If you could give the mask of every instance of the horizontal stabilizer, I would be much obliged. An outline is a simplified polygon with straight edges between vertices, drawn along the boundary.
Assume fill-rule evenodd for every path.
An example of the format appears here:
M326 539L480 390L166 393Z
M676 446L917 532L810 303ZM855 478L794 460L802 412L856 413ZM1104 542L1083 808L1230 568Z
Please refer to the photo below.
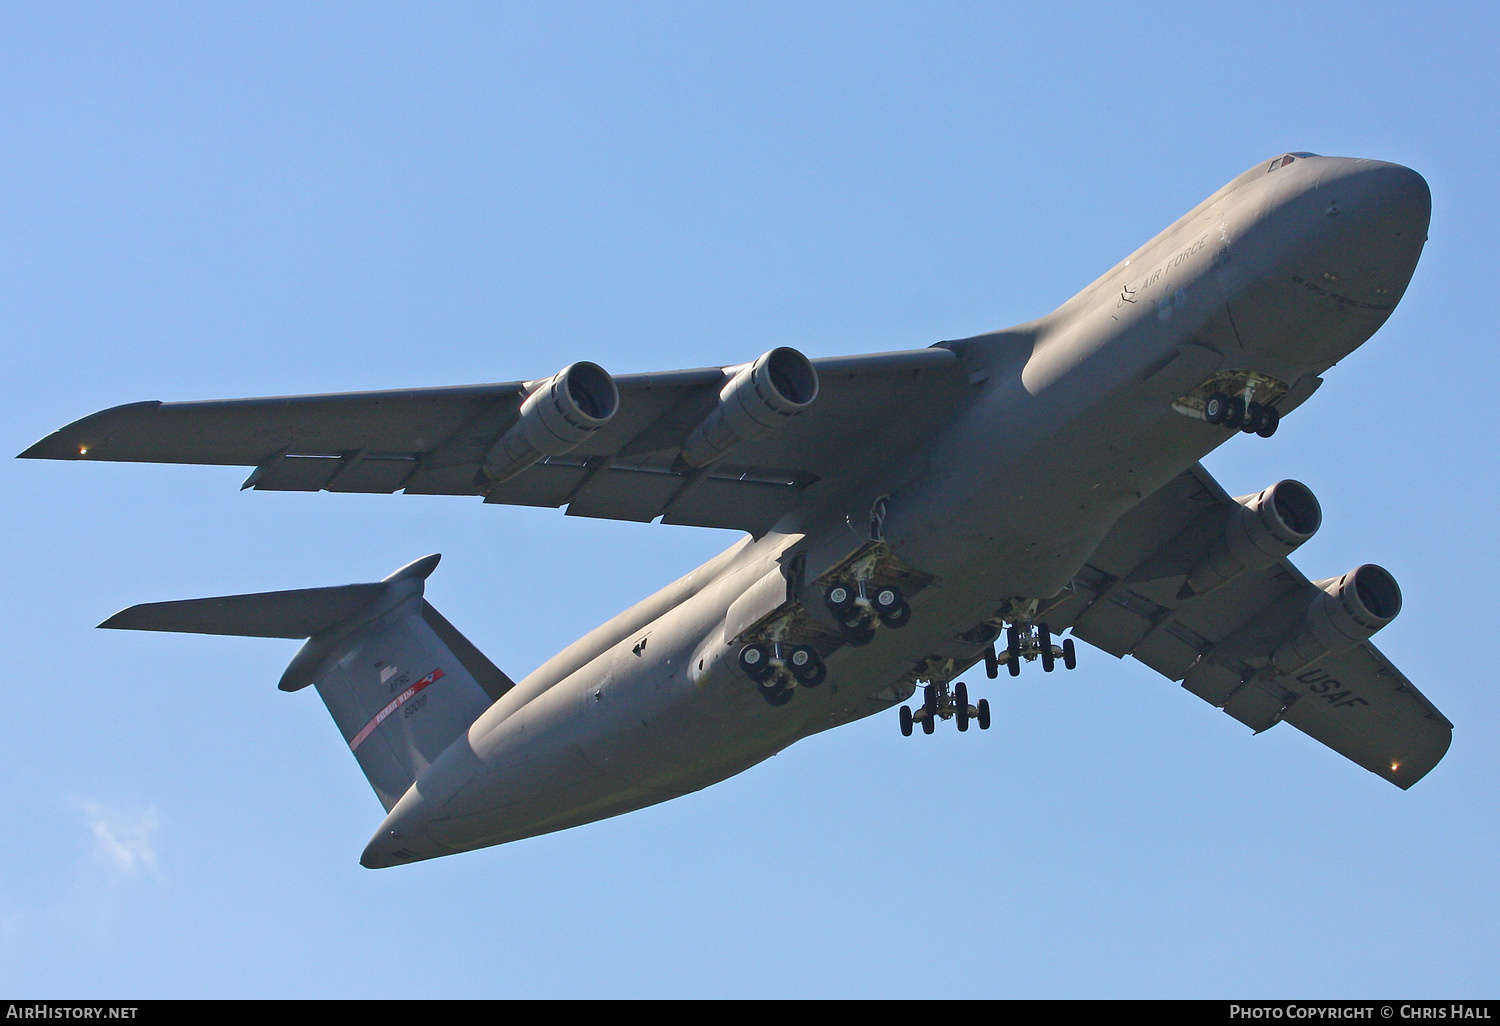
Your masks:
M406 564L380 582L140 604L125 609L98 625L102 628L257 637L305 639L360 619L390 594L390 584L409 579L425 580L435 569L441 557L435 553Z
M384 594L385 584L363 584L139 604L118 612L98 626L105 628L257 637L303 639L322 633L362 615Z

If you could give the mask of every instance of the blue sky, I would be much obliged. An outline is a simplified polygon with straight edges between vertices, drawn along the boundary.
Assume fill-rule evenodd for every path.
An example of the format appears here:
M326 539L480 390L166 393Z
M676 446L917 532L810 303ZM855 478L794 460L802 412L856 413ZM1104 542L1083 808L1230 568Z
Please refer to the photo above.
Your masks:
M356 862L381 810L314 694L275 690L295 642L98 632L92 625L135 601L371 580L428 551L446 555L427 589L432 601L513 677L735 540L724 532L591 521L455 498L239 493L239 469L2 462L9 780L0 794L0 993L34 996L829 996L1494 996L1500 955L1495 650L1495 266L1499 16L1492 4L861 4L77 5L0 7L0 372L10 388L0 427L13 454L69 420L120 403L537 378L581 358L620 373L740 362L781 344L818 356L925 346L1042 315L1250 164L1289 149L1399 161L1425 174L1435 196L1431 238L1410 290L1390 322L1269 440L1232 439L1208 463L1236 495L1291 476L1315 489L1326 525L1296 560L1314 578L1379 561L1401 581L1406 610L1377 642L1457 725L1449 757L1410 793L1399 792L1284 725L1259 737L1143 667L1086 649L1075 673L982 683L996 729L902 739L892 712L816 737L708 791L602 824L397 870L366 872Z

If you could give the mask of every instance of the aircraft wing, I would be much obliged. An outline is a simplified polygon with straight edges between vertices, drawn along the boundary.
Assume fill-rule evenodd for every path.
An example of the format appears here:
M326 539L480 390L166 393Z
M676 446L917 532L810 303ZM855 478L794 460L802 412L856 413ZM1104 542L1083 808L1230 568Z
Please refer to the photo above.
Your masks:
M517 423L521 402L536 382L185 403L141 402L104 410L64 427L20 454L30 458L253 466L243 487L265 490L484 495L486 502L566 508L569 515L738 529L763 534L796 502L804 488L848 463L851 453L879 453L882 438L897 430L907 438L945 410L969 387L953 351L933 348L811 361L820 382L817 401L771 436L739 445L719 461L699 470L683 469L678 459L689 435L715 408L732 367L618 376L619 409L609 423L565 456L546 458L496 486L475 482L490 447Z
M1129 654L1260 732L1284 720L1351 760L1402 788L1410 787L1441 759L1450 745L1452 725L1397 668L1368 641L1280 675L1265 672L1273 651L1300 627L1320 589L1283 558L1262 571L1246 571L1207 593L1181 598L1185 578L1214 544L1236 502L1200 465L1184 472L1124 517L1103 541L1068 591L1040 615L1055 632L1071 626L1074 635L1120 658Z

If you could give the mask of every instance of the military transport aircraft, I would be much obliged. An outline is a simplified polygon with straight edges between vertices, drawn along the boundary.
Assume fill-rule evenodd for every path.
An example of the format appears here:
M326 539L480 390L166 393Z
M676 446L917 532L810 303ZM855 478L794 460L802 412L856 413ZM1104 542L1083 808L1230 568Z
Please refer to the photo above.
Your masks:
M1452 725L1367 639L1398 614L1402 596L1390 573L1372 564L1311 583L1286 558L1320 527L1321 509L1309 487L1289 479L1232 499L1196 461L1239 433L1267 437L1320 386L1322 373L1371 337L1404 293L1426 239L1431 197L1420 175L1395 164L1287 152L1241 174L1052 313L1014 328L910 351L820 359L779 347L744 365L615 377L591 362L573 363L547 379L461 387L187 403L136 402L85 417L37 443L23 457L253 466L243 488L482 496L485 502L561 507L570 515L735 529L747 535L723 554L594 630L516 683L489 660L423 598L437 555L415 560L377 583L134 605L102 627L307 639L279 682L289 692L314 684L388 814L361 856L365 867L385 867L511 841L639 809L724 779L819 731L898 706L902 733L991 726L990 706L957 678L982 662L988 676L1076 663L1075 637L1120 658L1128 653L1259 733L1283 720L1403 789L1442 759Z

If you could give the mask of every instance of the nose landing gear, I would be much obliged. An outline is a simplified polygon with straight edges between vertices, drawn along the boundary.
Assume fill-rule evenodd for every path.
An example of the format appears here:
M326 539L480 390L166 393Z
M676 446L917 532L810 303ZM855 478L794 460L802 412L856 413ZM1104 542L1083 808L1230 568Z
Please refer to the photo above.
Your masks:
M1237 369L1218 373L1173 403L1173 408L1183 415L1232 430L1238 430L1268 438L1276 432L1281 417L1277 406L1290 391L1290 387L1285 381L1253 370Z
M1231 430L1237 429L1267 438L1271 437L1279 427L1280 414L1275 408L1252 400L1245 394L1232 398L1224 392L1216 392L1205 399L1203 419L1211 424L1221 425Z

